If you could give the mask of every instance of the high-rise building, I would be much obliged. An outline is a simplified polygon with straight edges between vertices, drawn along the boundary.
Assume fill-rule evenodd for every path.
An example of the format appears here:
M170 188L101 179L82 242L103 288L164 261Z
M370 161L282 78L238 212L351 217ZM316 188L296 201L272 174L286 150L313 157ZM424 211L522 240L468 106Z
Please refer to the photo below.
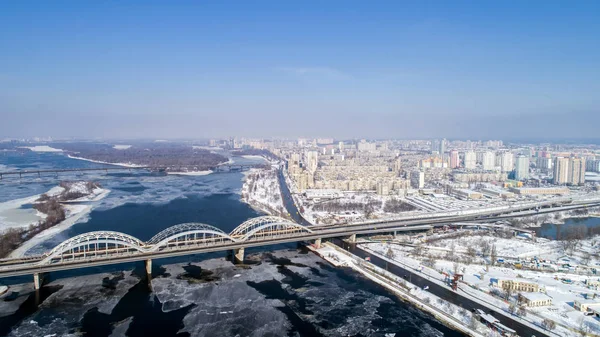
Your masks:
M439 144L439 153L442 159L445 153L446 141L447 143L446 139L442 139Z
M306 168L309 172L313 173L317 170L318 164L318 152L316 151L308 151L306 154Z
M344 142L342 141L341 140L338 144L338 148L341 153L344 149Z
M471 151L469 151L464 154L464 168L469 169L475 169L476 167L476 156L475 152Z
M500 160L499 166L501 167L501 171L504 172L509 172L513 170L514 164L514 155L510 152L504 152L499 156Z
M484 170L494 170L495 168L495 153L488 151L483 154L482 161L482 165Z
M568 183L569 173L569 158L559 157L554 157L553 180L553 184L564 184Z
M459 155L457 150L451 150L450 153L450 168L458 168L460 165L459 159Z
M395 172L399 173L401 170L401 160L402 159L398 158L395 160L394 167L394 172Z
M600 160L596 159L597 160L589 159L591 160L586 159L586 172L600 172Z
M523 155L519 155L516 159L515 179L517 180L521 180L528 179L529 177L529 157Z
M585 182L585 173L586 171L585 158L575 158L571 157L569 161L568 178L568 183L575 185L583 185Z
M536 165L539 170L545 173L548 173L552 168L552 160L550 157L546 156L541 156L536 159Z
M431 143L431 154L434 154L439 153L439 141L437 140L432 140Z
M423 171L412 171L410 175L410 179L411 185L413 188L420 189L424 187L424 178L425 176Z

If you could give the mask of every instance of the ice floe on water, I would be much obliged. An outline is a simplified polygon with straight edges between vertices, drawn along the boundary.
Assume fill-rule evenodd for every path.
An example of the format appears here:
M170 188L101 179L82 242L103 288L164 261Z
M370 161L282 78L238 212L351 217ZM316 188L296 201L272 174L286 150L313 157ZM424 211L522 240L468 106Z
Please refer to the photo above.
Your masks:
M410 306L400 302L380 288L352 272L331 267L314 255L293 250L249 255L250 265L234 265L223 258L206 260L199 262L155 266L155 276L151 282L152 293L144 280L128 271L121 273L106 273L55 280L46 286L62 287L46 298L35 313L24 318L12 328L11 336L42 336L52 334L64 336L75 331L95 331L95 335L106 336L140 335L156 324L155 333L162 336L173 336L177 333L187 332L192 336L343 336L350 335L381 336L392 333L402 336L459 336ZM171 327L163 331L162 323ZM158 312L148 312L153 306Z

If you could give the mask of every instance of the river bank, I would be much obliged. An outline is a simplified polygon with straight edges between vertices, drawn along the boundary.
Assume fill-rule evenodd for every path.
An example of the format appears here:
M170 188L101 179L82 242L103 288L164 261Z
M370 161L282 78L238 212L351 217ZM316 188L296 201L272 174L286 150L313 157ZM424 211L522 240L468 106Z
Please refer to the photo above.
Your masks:
M109 194L111 190L100 188L95 188L87 194L74 199L59 201L61 207L64 212L64 219L37 233L25 241L20 243L18 247L8 254L8 258L14 258L23 257L32 248L38 245L53 236L69 228L87 216L92 210L96 202L101 200ZM47 214L35 209L36 204L43 198L55 198L65 192L65 187L57 186L45 193L6 202L0 204L0 232L5 233L10 230L17 230L25 233L32 232L32 227L47 219ZM81 192L83 183L76 183L71 185L72 189L67 190L71 193Z
M310 249L327 261L338 267L349 267L376 283L384 287L405 301L430 314L451 328L457 330L466 335L476 337L481 337L489 335L492 330L479 323L476 317L471 313L456 305L446 301L389 272L357 257L331 243L325 242L322 247L317 248L311 246Z
M288 213L286 212L277 175L278 171L273 168L268 169L252 169L243 173L243 183L241 191L241 200L257 210L272 215L287 217Z
M132 168L144 167L143 165L139 165L128 163L113 163L101 161L94 160L75 156L69 155L67 155L68 158L73 159L85 161L93 163L109 165L125 167Z
M54 226L43 231L37 234L30 239L26 241L10 253L8 257L11 258L17 258L25 256L28 251L46 240L68 229L75 224L89 215L94 208L94 204L64 204L63 206L66 212L66 218ZM106 197L111 192L110 190L102 189L104 190L89 201L96 202Z

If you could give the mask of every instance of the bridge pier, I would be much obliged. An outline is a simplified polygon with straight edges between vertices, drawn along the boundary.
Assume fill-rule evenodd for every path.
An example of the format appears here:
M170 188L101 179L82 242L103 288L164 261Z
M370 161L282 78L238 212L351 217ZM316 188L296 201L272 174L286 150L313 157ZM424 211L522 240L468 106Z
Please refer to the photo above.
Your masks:
M356 243L356 234L353 234L349 236L348 241L348 242L352 243Z
M319 238L317 239L316 239L314 244L315 248L319 249L320 247L321 249L322 240L323 239Z
M34 282L34 288L35 290L39 290L43 284L43 279L44 275L41 273L35 273L33 274Z
M234 262L237 263L243 263L244 259L244 252L245 250L242 246L241 248L235 249L234 252Z
M149 281L152 277L152 261L151 259L147 259L146 261L145 259L145 265L146 273Z

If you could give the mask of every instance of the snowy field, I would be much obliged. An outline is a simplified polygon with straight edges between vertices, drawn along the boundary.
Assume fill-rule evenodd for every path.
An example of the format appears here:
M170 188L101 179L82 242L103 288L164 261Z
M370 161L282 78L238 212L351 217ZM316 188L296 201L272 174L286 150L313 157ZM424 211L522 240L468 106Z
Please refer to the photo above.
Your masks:
M62 151L64 150L55 148L45 145L37 145L39 146L27 147L20 147L22 148L26 148L34 152L64 152Z
M484 301L495 307L508 312L511 302L517 304L517 292L509 294L510 302L506 301L505 292L492 280L516 280L539 285L539 291L549 296L552 300L552 305L536 307L527 307L524 315L519 315L523 319L539 326L544 319L554 320L557 324L556 333L565 336L579 335L571 330L582 330L600 334L600 325L597 319L591 316L586 316L574 307L574 301L586 301L585 297L597 292L597 288L585 283L598 281L599 277L595 273L596 267L600 265L600 259L594 254L600 247L600 236L578 241L575 249L566 250L563 241L553 241L537 238L536 242L517 238L510 239L487 235L469 235L459 237L440 239L424 243L422 238L412 240L405 237L399 240L404 244L384 243L367 243L361 244L364 248L383 255L392 249L395 260L412 268L421 270L427 275L444 283L447 275L453 275L456 271L464 276L459 286L460 290ZM505 262L492 265L490 256L484 252L485 247L493 247L496 251L496 258Z

